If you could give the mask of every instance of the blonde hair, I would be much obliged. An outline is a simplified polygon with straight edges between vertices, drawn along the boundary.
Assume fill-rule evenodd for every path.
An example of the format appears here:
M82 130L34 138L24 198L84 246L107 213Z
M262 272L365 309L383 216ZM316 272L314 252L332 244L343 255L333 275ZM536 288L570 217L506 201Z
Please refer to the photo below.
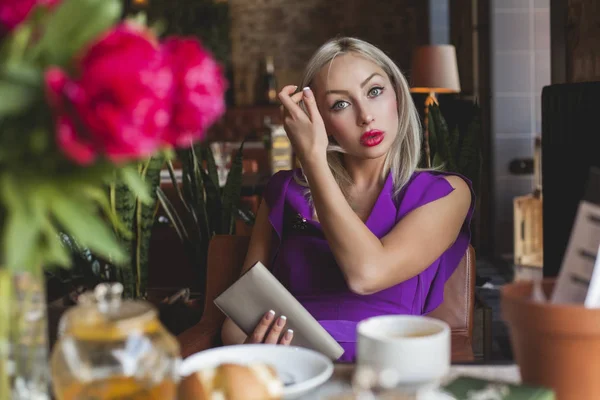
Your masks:
M371 44L356 38L345 37L333 39L327 42L318 49L309 61L305 69L301 87L311 86L315 75L326 65L339 55L351 53L359 55L375 63L386 72L396 93L398 108L398 133L386 156L381 178L383 181L391 172L393 181L393 196L396 197L417 169L421 152L421 128L419 116L411 96L407 80L394 62L382 51ZM353 184L352 180L343 165L342 158L343 149L336 144L330 142L328 149L327 156L329 167L335 179L348 201L347 188ZM305 177L297 178L297 182L305 186L309 186ZM308 190L307 195L312 205L312 199Z

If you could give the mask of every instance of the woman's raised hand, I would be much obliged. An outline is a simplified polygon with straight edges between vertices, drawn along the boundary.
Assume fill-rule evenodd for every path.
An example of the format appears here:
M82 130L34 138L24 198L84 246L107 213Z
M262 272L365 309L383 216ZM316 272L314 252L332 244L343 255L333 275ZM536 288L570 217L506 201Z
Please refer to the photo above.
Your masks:
M253 333L249 335L244 343L263 343L274 344L289 345L293 338L293 330L288 329L284 332L283 331L286 324L286 316L281 316L275 319L275 312L271 310L265 314L256 327Z
M297 87L289 85L283 88L278 96L283 105L283 117L285 129L294 149L297 153L302 163L315 157L325 156L328 144L328 140L327 135L323 121L318 109L313 92L310 88L306 88L300 92L293 94ZM300 100L304 103L308 115L299 105Z

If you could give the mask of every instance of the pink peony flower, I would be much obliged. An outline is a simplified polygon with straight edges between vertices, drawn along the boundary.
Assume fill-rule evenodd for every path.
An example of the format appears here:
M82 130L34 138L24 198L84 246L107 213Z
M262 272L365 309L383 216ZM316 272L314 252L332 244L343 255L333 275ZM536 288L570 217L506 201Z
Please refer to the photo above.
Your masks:
M64 72L56 68L48 70L46 74L46 85L49 102L56 112L56 129L58 145L69 158L81 165L91 164L98 156L106 156L114 163L149 156L165 143L164 135L171 119L171 105L170 100L173 82L173 73L162 54L156 41L147 32L135 27L123 24L110 31L90 47L78 65L79 77L70 79Z
M162 49L167 62L173 70L174 83L172 96L171 121L165 138L167 142L174 146L185 147L203 138L208 128L222 116L225 110L225 92L228 87L221 68L208 52L201 45L198 40L187 38L171 38L166 40Z
M11 31L27 18L29 14L36 5L47 6L52 7L61 1L59 0L0 0L0 23L2 31Z

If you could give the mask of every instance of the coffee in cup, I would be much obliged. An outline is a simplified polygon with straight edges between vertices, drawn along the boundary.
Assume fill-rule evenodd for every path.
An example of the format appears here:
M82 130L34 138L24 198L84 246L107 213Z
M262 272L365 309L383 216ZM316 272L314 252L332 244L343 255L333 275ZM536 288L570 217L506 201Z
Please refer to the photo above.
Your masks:
M445 375L449 372L451 360L451 329L445 322L430 317L402 315L386 315L369 318L360 322L357 327L357 365L361 367L369 367L378 371L390 370L396 373L399 385L437 385Z

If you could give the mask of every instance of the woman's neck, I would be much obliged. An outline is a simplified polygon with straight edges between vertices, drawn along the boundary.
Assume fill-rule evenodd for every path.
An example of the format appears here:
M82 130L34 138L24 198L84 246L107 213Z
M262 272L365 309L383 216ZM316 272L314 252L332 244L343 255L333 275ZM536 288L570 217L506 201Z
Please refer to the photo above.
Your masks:
M379 186L383 183L382 174L385 164L385 157L381 157L376 159L358 159L344 154L343 160L344 166L350 177L355 187L366 189L371 188L375 186Z

